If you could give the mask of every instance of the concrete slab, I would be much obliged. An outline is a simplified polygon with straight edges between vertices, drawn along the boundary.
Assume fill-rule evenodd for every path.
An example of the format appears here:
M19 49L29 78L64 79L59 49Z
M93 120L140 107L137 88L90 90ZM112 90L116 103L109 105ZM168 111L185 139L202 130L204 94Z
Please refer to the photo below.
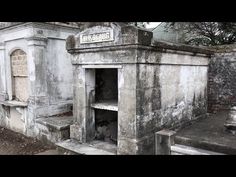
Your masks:
M56 145L60 148L62 148L66 150L67 151L71 151L76 154L85 155L115 155L115 153L110 152L106 150L100 149L93 144L81 143L77 141L72 139L69 139L62 142L56 143ZM99 143L94 143L97 144Z
M210 115L208 118L197 121L193 124L186 127L180 130L176 133L175 139L175 143L194 147L212 151L217 152L228 154L236 154L236 136L226 131L224 124L227 117L228 112L224 111L223 111L213 115Z

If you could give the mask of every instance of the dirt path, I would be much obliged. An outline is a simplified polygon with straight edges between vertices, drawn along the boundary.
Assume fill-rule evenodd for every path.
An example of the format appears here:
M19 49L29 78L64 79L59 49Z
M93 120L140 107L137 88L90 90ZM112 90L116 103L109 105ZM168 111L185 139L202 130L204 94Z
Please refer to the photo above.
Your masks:
M23 135L4 128L0 127L0 155L33 155L42 152L52 149L52 147L48 146L37 140L36 139L27 137Z

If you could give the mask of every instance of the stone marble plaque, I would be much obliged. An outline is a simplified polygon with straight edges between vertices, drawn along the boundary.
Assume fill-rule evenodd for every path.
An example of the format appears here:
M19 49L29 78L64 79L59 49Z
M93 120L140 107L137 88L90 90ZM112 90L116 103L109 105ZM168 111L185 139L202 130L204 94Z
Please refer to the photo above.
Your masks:
M92 33L90 34L81 34L80 37L80 43L83 44L92 43L105 42L112 41L114 40L113 35L113 30L107 30L105 31Z

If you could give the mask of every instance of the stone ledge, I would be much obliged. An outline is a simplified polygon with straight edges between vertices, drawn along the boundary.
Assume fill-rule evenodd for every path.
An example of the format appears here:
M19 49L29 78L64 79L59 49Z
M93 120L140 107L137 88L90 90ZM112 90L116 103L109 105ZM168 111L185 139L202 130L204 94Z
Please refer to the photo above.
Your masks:
M26 26L41 27L51 30L55 30L55 27L62 28L62 29L75 30L79 30L80 28L75 26L63 24L52 22L15 22L15 23L11 25L7 25L4 27L0 27L0 30L7 30L16 28L24 26Z
M113 51L126 50L134 49L135 50L151 50L158 51L152 46L147 46L139 44L116 44L114 45L101 46L91 47L81 47L70 49L68 49L68 52L71 53L87 53L104 52L109 51L109 52Z
M213 46L207 47L212 50L216 53L227 53L236 52L236 43L232 44L228 44L224 45Z
M52 129L59 130L59 131L67 129L69 129L71 124L73 123L73 117L71 116L63 116L61 117L56 117L44 118L40 118L36 120L36 123L38 123L46 126Z
M174 50L184 51L192 53L197 53L209 55L213 55L214 54L214 50L213 52L212 50L199 47L191 46L190 45L178 44L167 42L159 41L155 40L153 43L153 47L154 46L158 48Z
M91 107L95 109L107 110L112 111L118 111L118 102L114 100L115 101L103 101L91 104Z
M0 101L0 104L7 106L14 107L27 107L28 105L28 103L24 102L17 101L11 100L13 101L6 100L8 101Z

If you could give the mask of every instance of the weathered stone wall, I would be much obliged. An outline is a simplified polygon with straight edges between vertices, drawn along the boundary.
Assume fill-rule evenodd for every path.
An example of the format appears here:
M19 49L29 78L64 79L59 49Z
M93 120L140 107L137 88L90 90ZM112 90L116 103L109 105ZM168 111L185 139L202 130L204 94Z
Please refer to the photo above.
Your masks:
M215 53L215 54L210 60L209 66L208 91L208 112L213 113L215 113L220 110L229 108L231 105L235 105L236 103L236 51L231 50L229 51L222 51ZM234 48L236 48L235 45Z
M49 99L50 104L54 104L58 102L70 100L72 100L73 90L72 83L73 79L72 74L72 65L71 63L69 54L65 51L65 41L63 40L48 40L47 45L47 51L51 51L46 53L46 67L47 88Z
M136 135L139 141L140 146L139 153L149 154L154 152L154 133L163 128L171 128L180 126L185 123L198 118L206 116L207 110L207 83L208 61L208 56L193 56L188 53L175 53L171 52L165 52L161 53L157 52L149 53L149 60L154 55L159 63L153 64L141 64L137 65L136 96L137 96L136 101L136 127L137 125Z
M206 114L207 112L207 67L202 67L194 66L190 67L178 66L161 66L162 73L170 71L163 80L161 80L162 89L161 90L161 103L162 107L161 115L162 119L160 119L160 124L163 128L167 127L169 128L178 124L190 121Z

